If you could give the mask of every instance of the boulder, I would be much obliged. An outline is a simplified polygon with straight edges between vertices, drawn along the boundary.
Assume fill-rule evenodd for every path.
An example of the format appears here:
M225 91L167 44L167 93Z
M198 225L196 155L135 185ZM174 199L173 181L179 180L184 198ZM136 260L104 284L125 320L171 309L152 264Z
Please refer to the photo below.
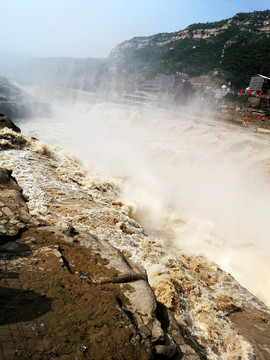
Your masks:
M0 130L5 128L9 128L16 132L21 132L20 128L15 125L11 120L10 118L6 116L2 113L0 113Z
M12 171L6 169L0 168L0 243L4 242L9 241L10 237L14 237L20 233L32 224L37 224L30 215L26 203L26 199L22 193L22 190L15 179L12 175Z

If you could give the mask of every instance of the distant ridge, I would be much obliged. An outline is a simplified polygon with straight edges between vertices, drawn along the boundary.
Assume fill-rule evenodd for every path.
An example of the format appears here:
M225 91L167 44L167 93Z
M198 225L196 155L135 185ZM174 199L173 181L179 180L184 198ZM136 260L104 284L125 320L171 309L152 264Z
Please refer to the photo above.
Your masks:
M247 13L239 13L231 18L216 22L192 24L183 30L171 33L163 33L142 37L135 37L120 44L113 49L107 58L99 59L88 58L84 59L70 58L33 58L25 61L22 66L16 66L16 77L22 77L26 80L38 82L42 81L89 91L115 91L119 92L135 90L144 80L154 79L157 74L171 75L177 72L185 73L192 77L207 75L214 81L224 84L230 82L235 89L248 86L251 75L259 73L270 77L270 10Z
M185 29L174 33L162 33L146 37L136 37L120 44L112 50L110 56L116 63L121 64L122 73L126 71L149 77L159 73L168 75L178 72L188 73L190 77L204 75L213 75L214 71L219 79L232 82L234 86L240 87L248 84L250 76L258 72L270 77L270 10L247 13L239 13L228 19L216 22L192 24Z

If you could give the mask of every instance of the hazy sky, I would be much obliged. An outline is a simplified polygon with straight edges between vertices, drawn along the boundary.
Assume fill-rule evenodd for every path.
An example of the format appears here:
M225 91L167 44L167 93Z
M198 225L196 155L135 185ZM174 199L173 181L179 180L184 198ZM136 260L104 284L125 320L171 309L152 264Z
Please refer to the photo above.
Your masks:
M193 23L200 22L210 22L228 18L239 12L248 12L256 10L265 10L270 7L270 0L163 0L20 0L0 0L1 22L1 45L0 52L9 52L24 53L35 56L61 56L84 57L106 57L111 49L121 42L136 36L144 36L162 32L172 32L180 30Z

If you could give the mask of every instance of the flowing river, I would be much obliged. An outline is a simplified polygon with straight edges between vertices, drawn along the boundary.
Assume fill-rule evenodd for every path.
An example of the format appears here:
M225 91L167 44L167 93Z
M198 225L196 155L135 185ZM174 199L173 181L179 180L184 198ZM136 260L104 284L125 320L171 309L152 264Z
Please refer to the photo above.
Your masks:
M270 244L269 237L270 215L270 138L266 135L249 132L245 129L208 118L201 118L181 113L180 109L169 109L104 102L70 101L52 102L52 116L48 118L36 118L19 123L23 134L35 136L48 144L60 146L74 154L88 172L117 179L120 188L119 199L132 207L132 217L144 226L146 232L164 240L168 252L179 249L186 254L204 255L230 273L243 285L269 305L270 301Z

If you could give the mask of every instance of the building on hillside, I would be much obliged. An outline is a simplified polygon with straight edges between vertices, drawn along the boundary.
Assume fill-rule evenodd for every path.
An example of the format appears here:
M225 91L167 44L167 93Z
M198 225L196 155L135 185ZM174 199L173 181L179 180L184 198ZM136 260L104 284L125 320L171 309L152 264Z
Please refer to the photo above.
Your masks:
M179 72L177 70L176 75L179 76L184 80L188 80L189 76L187 73Z
M249 91L253 90L254 91L261 92L261 90L264 95L270 94L270 78L259 74L255 74L257 75L252 76L250 80L249 87Z
M153 80L149 80L142 84L136 92L136 94L146 98L153 99L163 102L174 103L183 103L188 100L193 96L195 92L190 83L180 75L168 75L170 76L162 75L157 75Z
M207 91L212 90L215 86L213 82L210 78L209 76L198 76L200 77L189 78L189 81L196 90L203 90Z
M223 84L222 86L216 82L212 80L209 76L200 76L198 77L190 78L189 81L197 92L199 96L199 98L203 99L210 96L211 97L217 101L226 95L227 93L231 91L230 88L230 81L227 85Z

